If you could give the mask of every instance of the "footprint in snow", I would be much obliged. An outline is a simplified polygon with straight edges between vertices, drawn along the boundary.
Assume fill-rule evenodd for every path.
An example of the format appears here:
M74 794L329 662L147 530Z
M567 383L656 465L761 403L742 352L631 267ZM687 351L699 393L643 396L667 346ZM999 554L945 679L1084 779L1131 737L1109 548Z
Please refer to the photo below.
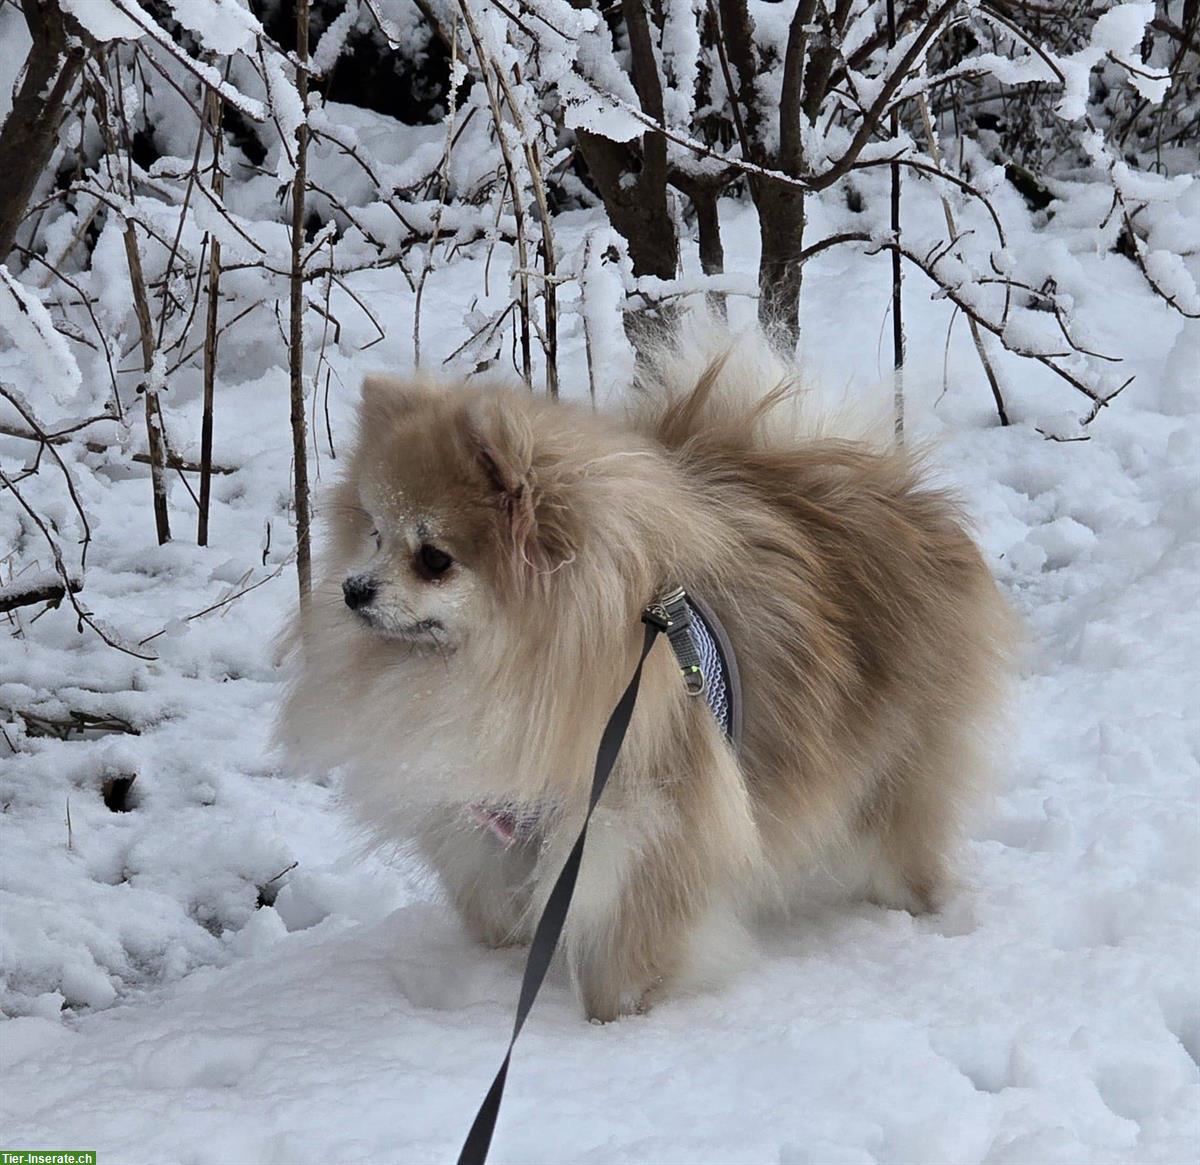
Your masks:
M264 1042L257 1038L231 1034L209 1035L189 1032L170 1034L136 1050L133 1056L133 1072L137 1086L149 1089L193 1088L232 1088L243 1082L260 1062L266 1050Z

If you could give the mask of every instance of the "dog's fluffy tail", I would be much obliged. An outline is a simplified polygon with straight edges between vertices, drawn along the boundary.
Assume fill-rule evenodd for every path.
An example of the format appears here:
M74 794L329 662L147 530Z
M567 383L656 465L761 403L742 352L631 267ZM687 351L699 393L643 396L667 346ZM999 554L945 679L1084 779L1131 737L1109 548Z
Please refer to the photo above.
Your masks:
M660 334L642 338L640 366L631 405L636 423L671 448L679 448L698 432L734 431L760 445L779 447L816 439L864 441L881 448L890 444L891 419L881 401L869 402L831 399L804 382L800 369L756 327L736 331L709 313L694 311Z

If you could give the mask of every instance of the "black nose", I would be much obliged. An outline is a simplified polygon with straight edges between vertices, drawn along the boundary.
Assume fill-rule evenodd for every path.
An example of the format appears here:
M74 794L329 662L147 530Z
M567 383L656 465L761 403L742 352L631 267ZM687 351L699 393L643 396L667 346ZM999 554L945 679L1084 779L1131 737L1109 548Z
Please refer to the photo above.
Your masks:
M344 599L348 607L352 609L357 609L368 604L375 598L376 588L374 581L368 576L359 574L347 578L343 584Z

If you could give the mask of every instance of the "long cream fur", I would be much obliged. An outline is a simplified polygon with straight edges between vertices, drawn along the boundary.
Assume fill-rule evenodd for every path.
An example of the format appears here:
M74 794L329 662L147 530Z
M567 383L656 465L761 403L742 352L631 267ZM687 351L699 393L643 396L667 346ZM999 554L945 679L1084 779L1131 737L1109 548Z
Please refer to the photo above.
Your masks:
M436 871L469 928L489 945L524 942L580 824L600 730L631 673L641 641L640 610L669 582L685 585L713 607L739 652L746 727L741 755L733 756L703 701L687 697L667 643L653 649L627 740L595 821L568 926L566 957L588 1015L604 1020L638 1009L739 944L730 936L761 907L783 905L823 877L857 869L863 891L878 901L916 911L933 908L945 884L963 807L978 789L1012 635L1011 620L953 498L927 484L918 459L878 444L840 438L812 419L765 344L727 341L719 355L679 341L664 344L645 372L627 415L603 415L508 388L371 378L365 383L357 448L328 508L330 547L310 609L293 631L297 667L281 720L281 737L296 763L311 769L345 766L347 801L380 841L412 841ZM516 807L533 825L509 846L479 822L478 806ZM378 584L378 615L346 608L340 586L354 574ZM432 581L413 565L426 542L454 556L454 568Z

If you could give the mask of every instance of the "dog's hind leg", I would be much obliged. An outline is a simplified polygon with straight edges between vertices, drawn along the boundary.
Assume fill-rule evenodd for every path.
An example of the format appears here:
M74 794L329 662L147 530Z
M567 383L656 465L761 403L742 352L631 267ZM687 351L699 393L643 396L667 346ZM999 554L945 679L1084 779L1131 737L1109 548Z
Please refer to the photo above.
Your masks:
M918 914L937 910L949 887L950 858L960 839L962 806L975 780L977 765L976 750L965 732L951 730L928 734L923 745L894 765L882 792L882 804L873 812L869 829L875 846L867 896L880 904Z

